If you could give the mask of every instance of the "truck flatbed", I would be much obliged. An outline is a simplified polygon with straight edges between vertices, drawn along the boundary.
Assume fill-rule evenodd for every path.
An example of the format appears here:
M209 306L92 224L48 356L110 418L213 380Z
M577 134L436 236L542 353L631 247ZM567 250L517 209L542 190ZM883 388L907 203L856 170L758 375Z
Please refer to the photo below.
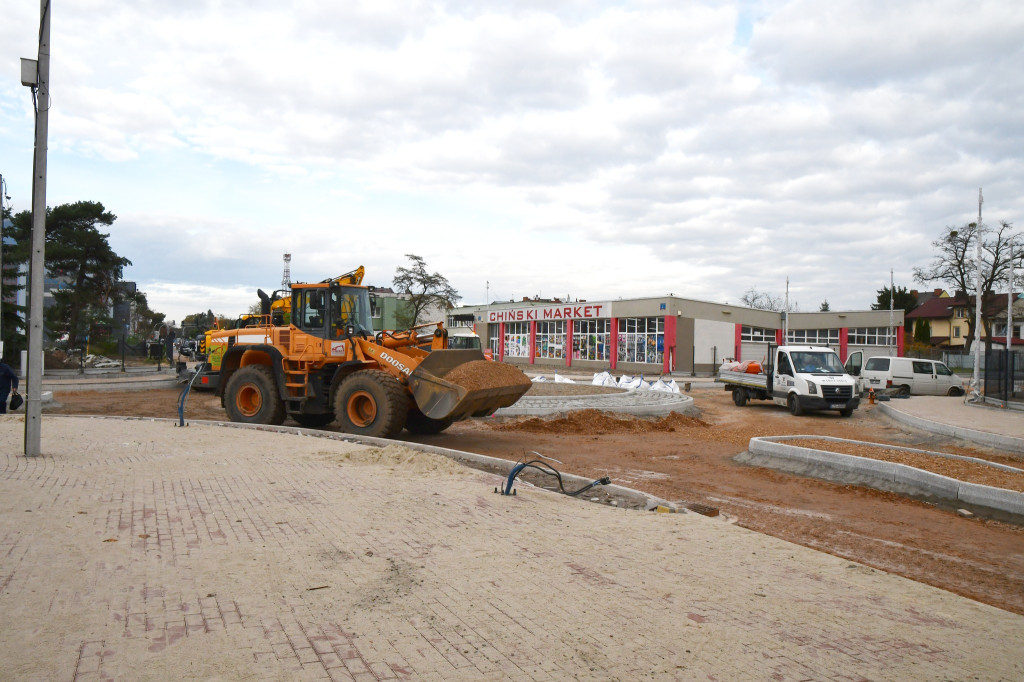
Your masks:
M721 371L716 378L717 382L733 385L737 385L764 390L767 390L767 375L762 373L753 374L741 372L729 371Z

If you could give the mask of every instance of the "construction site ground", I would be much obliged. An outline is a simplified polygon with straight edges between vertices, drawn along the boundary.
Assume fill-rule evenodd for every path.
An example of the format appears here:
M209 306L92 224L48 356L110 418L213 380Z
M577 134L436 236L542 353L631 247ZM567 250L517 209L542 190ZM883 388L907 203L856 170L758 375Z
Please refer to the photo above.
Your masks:
M698 417L641 418L584 411L553 418L520 417L476 419L458 423L440 435L416 437L403 431L403 439L515 461L545 456L561 471L593 478L609 475L615 483L642 490L682 505L695 504L711 507L743 527L921 582L1018 614L1024 614L1024 527L992 520L960 517L955 509L857 486L837 484L739 464L733 461L754 436L808 434L876 442L979 457L1018 466L1024 465L1024 455L1001 452L918 430L893 421L865 401L850 419L829 412L797 417L770 403L756 401L743 408L735 407L726 391L706 386L692 391ZM176 418L179 390L61 392L54 388L54 402L46 412ZM187 404L188 420L226 420L218 399L208 393L193 393ZM580 384L537 384L530 392L554 395L609 391Z

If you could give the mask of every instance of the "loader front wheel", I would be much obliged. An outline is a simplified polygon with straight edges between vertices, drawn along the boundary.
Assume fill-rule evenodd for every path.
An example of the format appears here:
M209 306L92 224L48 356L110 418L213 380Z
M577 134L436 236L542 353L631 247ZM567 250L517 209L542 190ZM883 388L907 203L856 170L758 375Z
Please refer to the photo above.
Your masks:
M363 370L353 374L340 385L335 398L335 414L343 431L360 435L384 438L390 438L398 434L405 425L409 409L409 397L403 386L392 376L380 370Z
M278 392L270 367L263 365L248 365L234 372L225 388L225 408L231 421L253 424L280 425L285 419L285 406Z
M419 435L430 435L440 433L449 427L453 423L453 419L432 419L423 414L419 409L411 408L409 411L406 426L407 430L411 433Z

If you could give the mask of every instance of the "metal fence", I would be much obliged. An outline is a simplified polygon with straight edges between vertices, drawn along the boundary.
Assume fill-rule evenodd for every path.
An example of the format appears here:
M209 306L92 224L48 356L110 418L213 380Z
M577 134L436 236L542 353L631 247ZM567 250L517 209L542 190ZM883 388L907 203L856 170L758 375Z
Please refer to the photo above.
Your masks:
M982 378L985 396L1006 401L1012 401L1024 399L1024 352L1012 350L999 349L992 351L984 357L984 369Z

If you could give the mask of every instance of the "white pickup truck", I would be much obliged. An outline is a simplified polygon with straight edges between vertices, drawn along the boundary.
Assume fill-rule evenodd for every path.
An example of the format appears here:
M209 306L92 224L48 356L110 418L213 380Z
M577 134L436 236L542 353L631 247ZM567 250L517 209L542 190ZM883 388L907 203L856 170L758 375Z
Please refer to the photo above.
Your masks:
M715 381L725 384L725 390L731 391L734 403L742 408L749 399L772 400L775 404L786 406L793 415L800 415L807 411L838 410L843 417L849 417L858 406L860 399L856 379L847 374L836 352L827 347L805 346L770 346L769 351L769 363L762 373L754 374L732 371L720 371Z

